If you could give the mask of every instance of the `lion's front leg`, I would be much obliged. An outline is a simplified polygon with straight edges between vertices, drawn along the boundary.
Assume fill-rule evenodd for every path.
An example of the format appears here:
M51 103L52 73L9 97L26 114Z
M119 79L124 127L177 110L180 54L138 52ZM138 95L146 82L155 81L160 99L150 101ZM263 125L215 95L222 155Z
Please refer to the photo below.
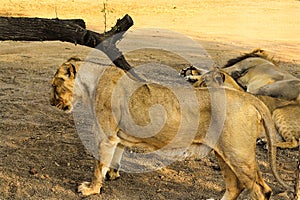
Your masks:
M99 194L103 181L102 174L101 176L102 166L103 166L100 161L96 160L95 161L95 165L94 174L92 180L92 182L84 182L80 184L78 188L78 192L80 192L85 196L91 195L94 194Z
M106 179L109 180L114 180L120 177L119 170L121 166L120 165L120 164L124 150L124 146L120 145L119 144L115 151L110 167L110 168L106 175Z
M194 83L198 81L199 81L203 80L201 78L201 76L197 75L189 75L184 78L189 82Z
M100 144L100 161L96 159L95 161L95 165L93 177L91 182L83 182L78 188L78 192L80 192L85 196L91 195L94 194L99 194L104 180L107 173L111 164L115 151L116 147L119 142L119 138L115 137L107 137L109 138L103 140Z

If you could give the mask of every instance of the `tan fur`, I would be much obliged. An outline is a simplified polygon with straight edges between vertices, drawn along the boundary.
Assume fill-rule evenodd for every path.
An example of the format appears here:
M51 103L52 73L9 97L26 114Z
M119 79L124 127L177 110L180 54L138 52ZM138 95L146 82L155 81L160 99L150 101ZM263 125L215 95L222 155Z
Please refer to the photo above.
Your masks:
M230 88L236 89L237 90L244 91L236 82L231 76L221 69L217 68L213 68L213 70L207 72L201 75L201 74L199 71L198 73L194 72L194 73L188 76L187 80L191 82L193 82L192 83L194 87L209 87L224 86ZM183 70L186 70L187 72L188 68L187 68Z
M277 146L281 148L294 148L298 147L299 141L298 143L299 137L300 125L298 116L300 112L300 108L298 100L293 101L289 101L284 99L274 98L269 96L261 95L257 95L258 98L266 104L272 114L276 127L279 133ZM194 88L195 87L218 86L222 85L243 91L243 90L235 81L231 76L221 69L215 69L202 75L193 76L189 76L189 80L192 80ZM265 136L264 132L260 130L259 138L264 138ZM216 80L222 78L224 84L221 84Z
M52 80L51 85L52 83L52 97L50 100L50 105L54 105L60 109L65 110L71 110L72 104L72 100L73 96L72 93L73 87L73 83L67 81L65 80L73 79L75 78L74 69L76 70L74 65L70 62L66 62L60 67L56 73L56 78Z
M299 146L300 132L300 106L298 105L288 105L288 106L276 109L273 113L272 117L278 129L284 140L283 142L280 142L276 144L277 147L284 148L295 148Z
M215 152L219 161L225 179L226 189L223 199L236 199L244 189L248 189L253 199L261 200L270 198L271 190L269 186L264 182L257 164L255 152L256 146L257 131L260 121L262 121L269 140L270 163L275 177L281 184L288 188L288 187L279 177L276 171L276 149L273 144L275 134L276 130L270 114L266 106L259 100L253 96L246 93L226 88L223 88L210 91L206 88L195 89L195 93L198 100L200 116L198 130L195 130L195 137L191 140L190 151L194 154L200 153L194 150L201 145L211 145L211 141L205 139L210 123L212 109L211 104L211 95L214 96L225 90L226 100L226 118L222 132L216 144L211 146ZM180 138L175 138L179 126L182 119L182 115L179 103L176 97L170 89L154 83L141 83L133 82L133 84L139 84L139 86L130 97L129 102L129 106L130 116L135 123L141 126L147 125L152 122L149 116L149 111L150 107L157 104L163 106L167 115L163 128L156 134L149 137L138 137L119 127L124 119L123 111L127 109L121 104L116 107L112 100L113 91L117 93L119 102L124 101L124 97L128 95L127 85L122 85L116 92L116 86L121 77L127 76L122 70L113 66L104 71L98 83L95 94L95 105L96 122L103 130L102 140L100 141L99 146L101 161L96 160L93 178L91 182L84 182L79 186L78 191L84 195L99 194L104 179L107 174L113 174L110 167L119 165L118 161L123 152L116 152L116 147L120 145L123 147L134 147L141 148L148 152L155 150L161 149L175 139L176 146L171 146L174 151L178 148L185 146L186 140L192 133L186 133ZM52 82L62 84L52 86L57 88L66 85L74 85L74 78L71 76L63 82L56 82L65 72L65 65L62 65L55 76ZM52 96L51 102L60 102L62 97L58 94ZM63 97L73 97L73 99L66 99L65 102L75 102L74 97L80 96L80 94L71 94ZM189 116L198 115L197 108L189 111Z
M235 59L229 60L227 64L222 69L235 79L234 80L248 92L258 95L265 95L288 100L300 100L300 79L292 75L284 70L280 69L272 59L269 59L265 51L260 49L258 49L251 52Z

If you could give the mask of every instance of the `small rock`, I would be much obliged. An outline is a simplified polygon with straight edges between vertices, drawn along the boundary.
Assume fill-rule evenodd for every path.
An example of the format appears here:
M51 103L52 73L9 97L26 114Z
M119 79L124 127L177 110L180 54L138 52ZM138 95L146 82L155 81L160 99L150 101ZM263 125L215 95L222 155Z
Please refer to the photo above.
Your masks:
M38 170L35 168L31 168L29 171L29 172L31 175L35 175L38 174Z
M212 168L217 171L221 171L221 168L217 165L213 165Z

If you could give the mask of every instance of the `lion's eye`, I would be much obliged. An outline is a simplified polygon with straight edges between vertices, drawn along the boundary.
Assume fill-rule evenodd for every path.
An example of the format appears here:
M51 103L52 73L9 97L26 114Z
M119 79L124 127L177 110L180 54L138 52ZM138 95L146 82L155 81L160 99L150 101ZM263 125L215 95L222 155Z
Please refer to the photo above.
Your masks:
M210 81L210 78L209 77L205 77L204 79L206 82Z
M54 86L62 85L63 84L65 80L62 78L55 78L52 83L53 87Z

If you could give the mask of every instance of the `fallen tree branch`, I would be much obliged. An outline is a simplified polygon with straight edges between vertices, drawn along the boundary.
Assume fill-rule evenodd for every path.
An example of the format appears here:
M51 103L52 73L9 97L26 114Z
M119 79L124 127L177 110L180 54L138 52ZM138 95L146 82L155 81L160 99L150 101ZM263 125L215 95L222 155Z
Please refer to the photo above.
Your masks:
M117 20L116 24L110 31L100 34L96 32L86 29L84 21L80 19L67 20L55 19L33 18L0 17L0 40L29 41L44 41L57 40L86 46L103 51L112 61L116 66L126 71L129 71L133 76L139 80L144 80L137 76L130 65L126 60L122 53L116 46L116 42L121 39L123 35L133 24L133 20L129 15L125 15L122 19Z
M58 40L62 40L66 41L71 39L76 38L76 31L79 26L82 30L86 28L85 23L82 19L65 20L55 19L31 18L0 17L0 40L28 41L35 41ZM67 40L64 32L71 33L71 34Z

